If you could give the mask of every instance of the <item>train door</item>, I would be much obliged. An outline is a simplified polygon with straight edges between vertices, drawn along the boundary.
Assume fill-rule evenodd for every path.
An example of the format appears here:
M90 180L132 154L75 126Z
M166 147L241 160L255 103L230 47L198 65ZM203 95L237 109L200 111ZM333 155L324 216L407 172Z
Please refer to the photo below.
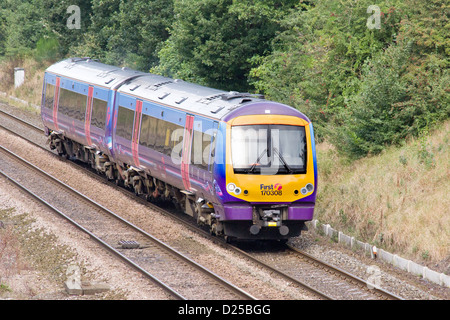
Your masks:
M195 188L198 192L198 194L202 194L201 198L206 198L212 191L212 187L211 183L212 179L212 171L214 159L214 147L215 137L218 125L218 122L203 118L197 117L194 123L193 138L191 148L191 155L190 178L194 180L196 185Z
M190 191L191 188L189 172L190 161L191 151L192 137L194 121L194 115L186 115L186 119L184 131L183 146L182 152L181 167L181 171L182 179L185 190Z
M132 154L134 163L137 168L141 167L140 166L139 157L139 138L141 122L142 108L143 103L142 100L136 100L136 106L135 111L134 124L132 142Z
M53 109L53 123L56 131L58 131L59 130L58 125L58 107L59 103L60 85L60 77L56 77L55 92L54 96Z
M92 146L91 136L90 131L91 118L92 110L92 105L94 88L93 86L89 86L88 91L87 104L85 120L85 135L87 143L88 146Z
M134 163L133 156L135 154L132 150L137 148L133 145L133 135L135 128L134 128L137 123L135 123L136 111L135 113L136 99L123 94L117 93L117 100L114 112L113 127L112 137L113 135L113 151L115 156L115 160L120 163L127 163L132 164Z
M45 127L46 135L50 134L49 133L48 129L53 128L53 116L54 102L56 86L55 85L56 81L56 77L52 75L45 73L45 80L43 86L42 98L41 107L41 117Z

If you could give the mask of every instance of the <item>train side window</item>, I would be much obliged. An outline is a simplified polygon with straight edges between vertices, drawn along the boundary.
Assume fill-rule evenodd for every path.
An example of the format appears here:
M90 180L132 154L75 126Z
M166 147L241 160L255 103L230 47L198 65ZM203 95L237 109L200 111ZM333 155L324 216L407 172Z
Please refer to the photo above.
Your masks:
M55 86L51 84L47 83L46 86L45 98L44 107L49 109L53 109L54 100L55 92Z
M184 137L183 136L184 128L181 126L173 123L167 122L166 121L165 128L166 128L165 135L164 154L169 155L167 156L172 156L172 152L177 144L180 142L180 138ZM178 159L177 155L174 156Z
M155 150L156 150L162 153L164 150L165 138L166 130L165 121L160 119L157 119L157 129L155 133Z
M134 116L134 111L121 106L119 106L117 123L116 130L116 134L119 136L131 141L132 135Z
M58 108L58 112L60 112L60 113L68 116L71 117L73 116L71 112L69 107L71 102L70 93L71 92L63 88L60 88L59 101Z
M141 132L139 138L139 144L145 147L151 147L150 141L149 137L150 139L149 133L151 129L150 126L151 121L151 117L147 115L143 114L142 116L141 127Z
M76 114L77 114L76 118L82 122L85 122L85 118L87 103L87 96L85 96L81 94L75 93L77 97L77 101L75 105L76 111L77 109Z
M203 153L202 160L202 168L206 170L208 170L208 163L210 160L211 164L214 162L214 137L209 134L204 133L203 136L203 144L202 149ZM212 165L209 170L212 171Z
M192 164L198 167L202 167L202 157L203 153L202 144L202 135L203 135L201 131L193 130L193 134L191 148L191 164Z
M94 98L93 100L93 104L91 121L91 125L92 125L100 129L105 130L106 124L107 102L99 99Z
M143 114L142 117L141 128L140 139L139 143L143 146L150 148L154 148L157 139L158 125L158 119L151 116L150 116Z
M153 117L143 114L142 118L140 139L139 143L143 146L153 149L169 156L173 156L172 152L174 148L180 141L183 137L184 128L182 126Z
M170 154L171 158L174 163L181 163L182 150L184 131L184 127L179 125L173 124L173 130L171 131L170 144Z
M82 122L86 121L85 120L85 116L87 100L87 96L77 93L73 91L62 88L60 88L59 108L59 112L71 118L76 119Z
M183 127L163 120L151 117L153 122L150 125L149 135L149 139L154 139L154 143L152 145L156 151L160 152L169 156L172 156L172 152L174 148L179 142L180 138L182 138L184 129ZM181 131L181 137L179 136ZM155 123L155 125L152 124Z
M158 123L158 119L154 117L148 117L150 118L149 122L148 139L148 143L150 147L155 147L156 143L157 133L158 128L157 127Z
M193 137L193 141L191 149L191 164L192 164L201 169L208 170L208 163L210 158L210 154L212 151L211 147L212 145L212 136L209 134L194 130Z

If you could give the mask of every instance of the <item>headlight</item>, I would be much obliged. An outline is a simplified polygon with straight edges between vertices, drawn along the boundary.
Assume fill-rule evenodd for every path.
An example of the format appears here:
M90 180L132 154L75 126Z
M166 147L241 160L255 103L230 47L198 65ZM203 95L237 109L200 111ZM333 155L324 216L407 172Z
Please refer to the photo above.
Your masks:
M314 188L313 184L309 183L304 187L300 190L300 191L302 195L305 195L312 192L314 189Z
M235 193L233 194L237 195L241 194L242 191L241 188L237 187L234 183L230 183L227 185L227 189L229 193Z
M233 183L229 183L227 186L227 190L230 192L234 192L235 188L236 190L236 185Z

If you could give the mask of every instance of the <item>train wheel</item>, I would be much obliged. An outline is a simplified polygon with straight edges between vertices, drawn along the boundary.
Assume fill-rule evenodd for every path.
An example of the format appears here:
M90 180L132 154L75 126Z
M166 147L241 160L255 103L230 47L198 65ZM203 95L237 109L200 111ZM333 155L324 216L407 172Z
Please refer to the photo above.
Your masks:
M235 237L228 236L224 236L226 243L231 244L233 244L235 241Z

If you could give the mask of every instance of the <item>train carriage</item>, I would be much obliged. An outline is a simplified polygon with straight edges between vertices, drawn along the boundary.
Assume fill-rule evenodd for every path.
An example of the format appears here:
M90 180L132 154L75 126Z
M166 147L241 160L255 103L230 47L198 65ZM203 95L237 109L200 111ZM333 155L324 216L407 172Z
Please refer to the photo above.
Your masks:
M227 92L147 73L106 65L90 59L70 58L54 64L46 70L43 89L41 113L51 147L60 154L86 162L110 179L131 189L137 194L150 199L169 199L199 223L208 225L213 233L239 239L285 239L299 235L313 215L317 186L317 169L313 128L309 119L296 109L246 93Z

